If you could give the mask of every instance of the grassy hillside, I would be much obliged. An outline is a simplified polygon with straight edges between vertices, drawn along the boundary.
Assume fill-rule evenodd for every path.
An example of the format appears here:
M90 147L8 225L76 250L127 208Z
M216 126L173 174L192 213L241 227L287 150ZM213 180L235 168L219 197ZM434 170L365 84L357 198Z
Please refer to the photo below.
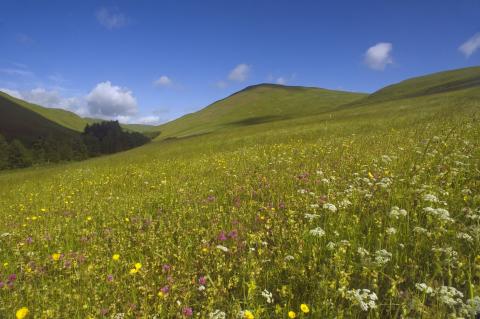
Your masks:
M441 93L471 88L472 87L480 87L480 67L471 67L467 68L445 71L409 79L396 84L385 87L370 95L361 102L364 103L374 103L389 100L408 98L419 96L436 94Z
M9 139L16 138L25 143L30 144L41 136L51 136L57 139L71 138L79 136L78 132L63 126L41 115L37 112L32 111L27 105L31 105L20 100L14 99L7 95L0 92L0 133ZM58 111L52 109L52 112ZM58 114L62 114L60 111Z
M33 318L95 318L100 317L179 318L190 308L196 318L252 318L287 318L290 311L300 318L473 318L480 298L480 193L480 86L397 98L393 95L379 102L349 107L325 105L325 112L262 122L252 125L224 124L249 119L253 115L241 113L237 120L228 117L209 128L211 133L183 139L161 139L137 149L115 155L59 166L0 173L0 259L1 265L0 317L13 318L16 309L27 306ZM182 122L170 123L170 134L185 133ZM231 97L244 97L248 90Z
M1 100L3 104L7 100L9 100L11 105L13 103L36 113L52 122L54 122L64 127L78 132L82 132L87 124L98 123L102 121L101 119L89 118L83 118L72 112L62 109L44 107L18 99L0 91ZM157 131L156 126L137 124L121 124L123 128L128 130L142 133L145 132L153 132Z
M181 118L158 127L161 132L159 139L170 137L182 137L207 133L223 129L230 129L242 126L246 126L287 119L327 112L336 106L350 102L365 96L364 94L305 87L296 87L268 84L263 84L249 87L209 106L195 113L186 115Z

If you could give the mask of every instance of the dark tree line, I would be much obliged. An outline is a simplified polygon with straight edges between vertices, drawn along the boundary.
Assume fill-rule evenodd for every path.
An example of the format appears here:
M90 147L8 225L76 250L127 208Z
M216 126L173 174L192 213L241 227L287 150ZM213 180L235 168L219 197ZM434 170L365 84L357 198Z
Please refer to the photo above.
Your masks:
M118 121L106 121L86 126L82 135L66 138L60 138L53 136L42 136L33 141L25 142L15 139L9 141L0 134L0 169L23 168L37 164L66 161L82 160L91 157L114 153L140 146L150 141L150 138L136 132L129 132L123 131Z

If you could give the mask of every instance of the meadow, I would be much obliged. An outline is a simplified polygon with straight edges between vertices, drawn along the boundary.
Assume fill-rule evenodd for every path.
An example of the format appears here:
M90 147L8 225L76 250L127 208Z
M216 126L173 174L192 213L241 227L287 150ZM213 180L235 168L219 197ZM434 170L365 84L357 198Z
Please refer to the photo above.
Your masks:
M379 103L365 108L340 108L323 114L242 126L187 138L156 140L148 145L123 153L75 163L0 173L0 318L186 318L470 318L480 311L480 126L478 88L460 91Z

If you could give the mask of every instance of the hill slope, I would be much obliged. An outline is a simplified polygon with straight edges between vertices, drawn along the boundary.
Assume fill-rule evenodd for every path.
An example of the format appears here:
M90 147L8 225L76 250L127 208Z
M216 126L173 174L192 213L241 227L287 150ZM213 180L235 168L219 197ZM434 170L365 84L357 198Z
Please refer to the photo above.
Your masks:
M416 97L443 93L471 88L480 86L480 67L469 67L460 69L445 71L408 79L381 89L373 93L361 101L357 101L357 104L375 103L385 101Z
M9 100L10 102L34 112L47 119L64 127L75 131L82 132L87 124L98 123L102 121L101 119L91 118L83 118L76 114L67 110L56 108L43 107L11 96L5 93L0 91L0 95L3 99L1 101ZM153 132L157 131L156 126L140 124L121 124L122 127L130 131L141 132Z
M56 139L77 138L80 134L74 130L64 126L41 115L25 105L30 104L17 99L13 99L6 94L0 93L0 134L4 135L7 139L18 139L27 144L31 144L39 138L49 136ZM52 114L58 110L52 110ZM58 114L63 114L59 112Z
M269 84L263 84L249 87L226 98L216 102L197 112L187 115L158 127L161 132L159 139L170 137L183 137L207 133L222 129L263 123L300 117L328 111L339 105L351 102L366 96L363 94L314 88L286 86Z

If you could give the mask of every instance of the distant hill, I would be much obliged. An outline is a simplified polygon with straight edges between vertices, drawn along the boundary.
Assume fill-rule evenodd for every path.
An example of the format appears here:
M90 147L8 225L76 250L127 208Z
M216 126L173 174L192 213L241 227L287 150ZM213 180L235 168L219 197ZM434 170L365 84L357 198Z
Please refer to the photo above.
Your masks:
M361 101L355 101L359 104L366 104L416 97L456 91L480 86L480 67L469 67L460 69L445 71L408 79L381 89L371 94Z
M137 129L146 129L145 126L133 126L126 129L121 127L118 122L84 119L71 112L59 109L44 108L12 97L0 92L0 169L25 167L35 164L73 160L79 160L104 154L109 154L125 150L142 145L150 141L152 132L147 133L133 132ZM87 131L83 135L84 127Z
M355 110L352 114L382 114L386 112L400 112L407 109L424 106L433 107L441 104L445 105L461 101L471 101L479 98L480 78L480 66L446 71L408 79L381 89L371 94L354 93L316 88L263 84L248 87L226 98L212 104L197 112L186 115L168 123L158 126L161 133L158 140L188 137L232 128L285 120L298 119L304 117L313 118L320 114L347 116L350 109ZM435 96L441 96L443 100L439 101ZM408 105L402 104L401 100L405 100Z
M0 96L5 99L6 99L15 104L32 111L51 121L56 123L64 127L75 131L82 132L87 124L100 123L103 119L89 118L83 118L72 112L64 109L43 107L11 96L0 91ZM157 130L156 126L140 124L121 124L122 127L130 131L141 132L154 132Z
M347 103L363 98L365 94L306 87L288 86L269 84L262 84L248 87L224 99L218 101L197 112L189 114L171 122L158 126L161 133L159 139L170 137L182 137L207 133L218 130L241 126L245 126L299 117L326 112L339 105Z
M77 138L80 134L70 126L64 126L56 122L51 120L47 117L40 115L40 113L32 110L32 108L38 108L37 111L41 111L39 107L11 97L4 93L0 92L0 133L8 139L17 139L26 144L31 144L40 137L50 136L56 139L64 139ZM44 113L50 114L63 115L57 117L63 119L67 122L73 124L72 119L67 112L63 113L62 110L50 109Z

